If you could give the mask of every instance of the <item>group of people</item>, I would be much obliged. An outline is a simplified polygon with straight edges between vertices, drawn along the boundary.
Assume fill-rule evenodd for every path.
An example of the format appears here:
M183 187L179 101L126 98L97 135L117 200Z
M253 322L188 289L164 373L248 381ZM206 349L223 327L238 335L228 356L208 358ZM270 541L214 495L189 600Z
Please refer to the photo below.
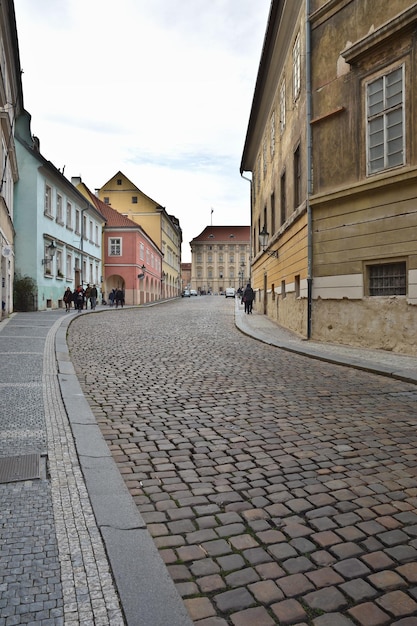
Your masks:
M66 308L66 312L70 312L73 303L74 305L74 309L80 312L84 309L88 309L88 302L90 302L90 307L93 311L96 308L98 292L94 283L91 287L88 283L85 289L80 285L72 292L69 286L64 293L63 299Z
M112 290L109 294L109 304L111 308L115 305L116 308L120 307L119 306L123 307L125 303L125 298L124 293L122 289L118 288L119 289L112 289Z

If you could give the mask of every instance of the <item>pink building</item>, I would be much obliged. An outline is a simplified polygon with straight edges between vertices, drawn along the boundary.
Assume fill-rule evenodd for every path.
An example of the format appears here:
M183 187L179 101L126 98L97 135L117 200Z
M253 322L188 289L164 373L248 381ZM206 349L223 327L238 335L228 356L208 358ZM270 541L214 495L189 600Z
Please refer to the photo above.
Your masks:
M161 298L162 276L162 252L152 239L145 232L142 227L104 203L88 189L82 182L77 188L84 194L103 216L105 223L103 231L103 268L104 273L102 287L104 298L108 301L111 290L120 288L125 292L125 305L137 305L155 301Z

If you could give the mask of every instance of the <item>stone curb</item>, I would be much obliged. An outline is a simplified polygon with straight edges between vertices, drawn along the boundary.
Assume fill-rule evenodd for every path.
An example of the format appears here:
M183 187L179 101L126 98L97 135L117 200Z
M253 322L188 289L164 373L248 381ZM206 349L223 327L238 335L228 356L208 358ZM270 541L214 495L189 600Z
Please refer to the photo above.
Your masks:
M384 363L384 352L380 350L380 360L370 357L371 352L365 349L334 345L311 343L307 340L295 336L291 339L284 338L290 334L262 315L262 322L265 328L257 328L257 313L248 321L236 300L235 311L235 325L242 333L264 343L297 354L323 361L362 370L367 372L385 376L413 384L417 384L417 358L401 355L395 356L388 352L387 363Z
M64 317L56 333L55 344L59 383L64 404L72 430L81 469L84 477L94 514L104 542L127 624L134 626L192 626L192 621L137 508L121 476L81 389L70 359L66 340L67 328L76 316Z

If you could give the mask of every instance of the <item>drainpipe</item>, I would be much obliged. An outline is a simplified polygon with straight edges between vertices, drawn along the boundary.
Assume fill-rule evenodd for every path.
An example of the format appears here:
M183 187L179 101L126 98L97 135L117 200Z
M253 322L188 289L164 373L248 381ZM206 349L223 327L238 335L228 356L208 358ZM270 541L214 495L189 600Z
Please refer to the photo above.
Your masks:
M311 85L311 34L310 11L310 0L306 0L305 4L306 16L306 118L307 168L307 251L308 258L307 277L307 339L311 339L312 329L312 283L313 279L312 258L312 215L310 203L310 196L312 193L312 144L311 121L312 102Z
M249 178L243 175L242 171L241 173L241 177L250 183L250 252L248 262L248 282L252 283L251 278L251 263L252 253L251 255L252 249L252 179Z

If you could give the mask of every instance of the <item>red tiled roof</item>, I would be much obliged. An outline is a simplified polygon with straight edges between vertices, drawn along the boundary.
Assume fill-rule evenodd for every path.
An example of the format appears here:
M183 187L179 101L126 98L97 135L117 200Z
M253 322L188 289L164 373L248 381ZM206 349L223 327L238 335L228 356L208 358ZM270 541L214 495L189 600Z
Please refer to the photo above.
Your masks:
M84 188L88 194L92 202L97 209L103 216L105 218L107 227L111 227L134 228L141 230L141 226L136 223L120 213L107 204L103 202L95 195L84 185Z
M192 239L191 243L212 241L218 243L231 243L234 241L245 242L250 243L250 226L207 226L200 235Z

